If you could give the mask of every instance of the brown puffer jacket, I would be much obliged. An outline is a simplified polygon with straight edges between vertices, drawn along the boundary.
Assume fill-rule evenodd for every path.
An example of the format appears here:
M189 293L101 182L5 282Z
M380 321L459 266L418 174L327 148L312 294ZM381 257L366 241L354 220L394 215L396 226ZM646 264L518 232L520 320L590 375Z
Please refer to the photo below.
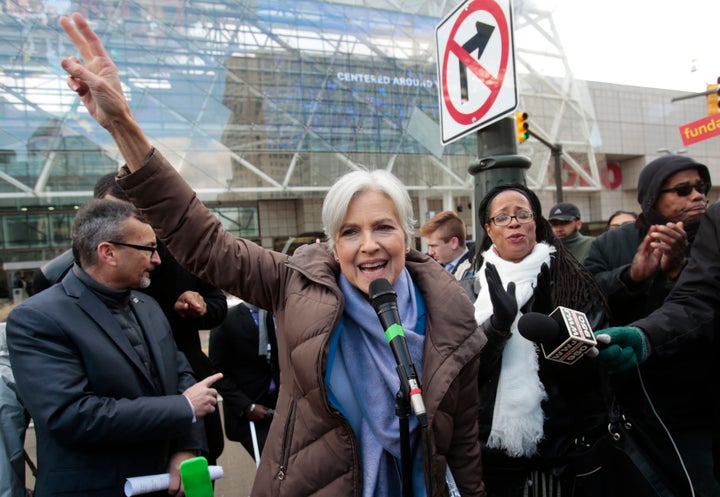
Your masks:
M330 405L324 380L330 339L342 315L344 298L337 284L340 268L323 243L303 246L291 257L265 249L247 240L239 239L224 231L215 216L203 206L189 187L156 150L140 170L130 174L128 170L121 171L119 182L135 205L141 208L178 261L212 284L273 313L277 322L281 385L276 413L255 480L252 496L297 496L358 497L362 495L362 473L358 441L346 419ZM432 497L446 496L445 469L449 465L463 497L484 496L477 422L479 352L487 340L475 322L473 305L455 279L433 260L412 249L405 260L411 277L422 293L427 309L427 321L422 384L429 425L431 455L425 454L426 476L430 467L432 489L427 493Z

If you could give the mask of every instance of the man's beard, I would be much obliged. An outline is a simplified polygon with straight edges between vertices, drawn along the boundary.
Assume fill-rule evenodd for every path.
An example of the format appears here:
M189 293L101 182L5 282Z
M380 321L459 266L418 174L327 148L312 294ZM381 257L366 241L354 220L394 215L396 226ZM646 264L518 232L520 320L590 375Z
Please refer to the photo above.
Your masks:
M145 289L149 287L151 283L151 280L149 276L143 276L141 279L139 287L141 289Z

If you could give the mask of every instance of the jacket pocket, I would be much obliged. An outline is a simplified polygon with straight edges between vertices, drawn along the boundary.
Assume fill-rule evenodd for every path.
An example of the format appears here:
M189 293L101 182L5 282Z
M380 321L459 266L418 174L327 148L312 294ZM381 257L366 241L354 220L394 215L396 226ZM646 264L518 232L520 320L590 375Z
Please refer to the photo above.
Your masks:
M115 493L122 495L122 486L116 470L107 467L100 469L59 469L51 471L47 474L44 487L53 495L71 494L92 496L96 493L103 495Z

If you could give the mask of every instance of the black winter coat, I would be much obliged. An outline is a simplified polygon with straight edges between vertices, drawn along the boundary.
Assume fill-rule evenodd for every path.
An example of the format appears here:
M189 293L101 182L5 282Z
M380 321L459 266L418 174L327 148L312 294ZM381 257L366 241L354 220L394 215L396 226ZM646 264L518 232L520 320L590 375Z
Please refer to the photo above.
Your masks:
M629 280L629 269L638 248L647 232L641 223L627 225L604 233L594 241L589 255L584 264L594 275L606 295L615 325L627 325L650 314L661 307L675 284L660 270L646 282L637 285ZM641 366L642 380L662 419L670 428L683 429L688 428L709 429L711 408L708 395L712 384L710 348L698 342L686 342L676 348L683 352L666 360L655 354ZM641 387L634 372L616 375L613 379L615 390L622 396L624 405L633 411L642 412L648 408L641 400ZM682 320L670 319L668 325L681 330L684 326Z
M604 380L600 371L593 359L583 358L571 366L553 362L545 359L539 350L539 375L548 395L548 400L542 404L546 419L544 427L545 438L538 448L541 460L537 460L538 467L554 465L565 444L574 439L583 436L588 427L595 427L604 422L606 411L600 383ZM503 351L509 336L495 330L489 319L481 327L489 339L481 354L481 369L479 377L480 398L479 425L481 442L486 442L491 429L496 394L499 378ZM596 298L590 298L582 308L575 309L585 313L593 329L600 329L608 324L601 295L596 295ZM554 309L540 309L533 298L524 307L521 312L538 312L547 314ZM550 264L553 282L557 278L554 264ZM557 302L553 296L554 305L569 305L564 302Z
M647 281L640 284L634 283L629 279L629 270L638 248L647 233L647 228L643 226L639 227L634 224L628 224L600 235L593 242L588 255L582 264L591 272L602 289L612 312L612 320L614 325L624 325L649 314L660 306L672 288L673 282L669 280L663 272L659 271Z
M210 331L209 356L214 370L224 373L223 379L215 383L215 387L222 396L225 432L228 439L241 442L250 455L255 454L251 436L249 420L245 413L247 407L254 403L270 408L276 407L280 382L277 345L272 315L268 313L266 318L270 354L259 355L259 330L251 313L246 304L240 303L230 309L224 322ZM255 421L259 449L261 453L272 420ZM271 392L271 381L275 387Z
M707 415L712 415L713 445L716 478L720 479L720 384L717 380L720 376L720 367L717 359L720 355L720 340L718 336L720 329L720 319L717 312L720 307L720 204L716 203L709 207L699 229L692 246L689 261L664 304L649 316L632 323L645 331L651 340L654 354L660 358L666 358L670 361L676 361L678 352L688 345L707 349L713 358L708 368L708 377L714 380L710 382L703 394L713 408Z

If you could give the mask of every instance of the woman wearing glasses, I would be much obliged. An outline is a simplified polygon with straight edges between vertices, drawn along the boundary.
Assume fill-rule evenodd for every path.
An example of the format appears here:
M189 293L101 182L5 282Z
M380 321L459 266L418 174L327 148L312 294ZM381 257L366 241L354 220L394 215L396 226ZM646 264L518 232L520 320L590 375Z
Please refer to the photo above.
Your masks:
M590 417L603 412L598 375L591 360L584 358L572 366L551 362L539 356L537 345L520 336L517 326L519 316L530 311L548 314L559 305L585 312L594 328L606 324L604 299L591 274L574 259L555 236L547 220L542 217L540 201L532 191L520 184L505 184L491 189L479 204L479 219L486 232L477 257L475 316L487 333L488 343L482 352L480 380L481 407L479 415L484 477L488 496L521 496L533 470L548 471L561 463L556 459L561 443L581 437Z

